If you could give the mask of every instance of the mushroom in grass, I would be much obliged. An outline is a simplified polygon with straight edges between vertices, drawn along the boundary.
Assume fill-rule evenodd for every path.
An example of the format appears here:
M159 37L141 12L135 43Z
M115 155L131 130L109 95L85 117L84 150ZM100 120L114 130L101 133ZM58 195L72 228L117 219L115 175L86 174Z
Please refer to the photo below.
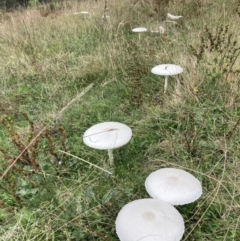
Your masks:
M104 122L95 125L91 127L84 133L83 140L86 145L95 149L104 150L108 150L108 151L109 158L111 166L113 163L113 149L123 146L129 142L132 136L132 132L131 128L124 124L117 122Z
M147 178L145 182L145 187L148 193L152 198L161 200L166 202L172 205L182 205L187 204L193 202L199 198L202 194L202 187L200 181L191 174L183 170L174 168L163 168L158 170L151 173Z
M143 27L137 27L139 28L134 28L133 27L132 32L135 32L139 34L139 41L141 37L141 33L146 32L147 32L147 29Z
M81 11L80 14L83 18L87 18L89 16L89 12L87 11Z
M84 15L88 15L90 13L87 11L81 11L80 14Z
M169 13L168 12L167 17L172 20L177 20L183 17L183 16L180 15L178 16L173 15Z
M116 226L116 231L120 241L179 241L182 237L184 233L184 222L181 214L177 210L176 208L169 204L160 200L147 198L145 199L141 199L135 200L125 205L119 212L115 222Z
M158 65L151 69L151 72L154 74L162 76L165 76L164 93L166 92L168 84L168 76L172 76L177 75L183 72L183 68L177 65L173 64L160 64L162 65Z
M158 29L154 30L151 30L150 33L155 34L160 34L161 35L165 33L165 29L161 26L159 26Z
M89 14L89 12L87 11L83 11L79 12L72 13L75 15L80 15L84 18L86 18Z

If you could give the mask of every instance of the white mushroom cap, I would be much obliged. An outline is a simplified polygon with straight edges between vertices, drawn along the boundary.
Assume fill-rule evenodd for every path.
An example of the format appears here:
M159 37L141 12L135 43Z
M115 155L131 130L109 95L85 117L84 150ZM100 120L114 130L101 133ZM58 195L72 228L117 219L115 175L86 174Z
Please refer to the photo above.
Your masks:
M199 198L202 194L202 189L201 184L198 179L191 174L183 170L174 168L163 168L158 170L151 173L147 178L145 182L145 186L147 191L150 196L156 199L162 200L172 205L182 205L187 204L193 202Z
M173 64L160 64L162 65L158 65L151 69L151 72L154 74L164 76L170 76L179 74L183 72L183 68L177 65Z
M150 199L141 199L133 201L127 204L122 208L118 214L116 221L116 231L120 241L178 241L182 238L184 231L184 222L182 217L180 213L171 205L163 201L149 198Z
M86 14L86 15L90 13L87 11L81 11L80 14Z
M167 17L172 20L177 20L183 17L184 16L178 15L180 16L173 15L169 13L168 12Z
M136 33L145 32L147 31L147 29L143 27L140 27L132 29L132 32L138 32Z
M83 139L84 143L90 147L97 149L103 150L114 149L122 146L128 143L130 140L132 136L132 132L131 128L124 124L117 122L104 122L95 125L89 128L84 134Z

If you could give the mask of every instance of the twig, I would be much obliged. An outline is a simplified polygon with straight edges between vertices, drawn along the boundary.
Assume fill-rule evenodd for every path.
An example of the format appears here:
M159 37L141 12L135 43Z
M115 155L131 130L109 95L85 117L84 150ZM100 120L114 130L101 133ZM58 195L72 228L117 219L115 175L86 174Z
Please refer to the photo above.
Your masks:
M104 15L103 15L105 22L106 20L106 15L107 17L106 13L108 8L107 5L107 0L105 0L104 9Z
M99 132L98 132L84 136L82 137L84 138L88 137L99 134L104 133L110 131L120 130L117 128L110 128L110 129Z
M56 120L60 119L63 114L73 103L77 101L82 97L93 87L93 83L92 83L89 85L79 94L66 105L59 111L55 118L55 120Z
M233 134L237 127L240 123L240 116L238 120L239 121L237 121L232 130L229 131L227 135L227 139L226 137L227 141L229 141L231 139Z
M0 182L4 177L12 168L21 157L28 149L37 139L42 133L46 130L47 126L45 126L32 140L21 152L16 158L8 167L1 176L0 178ZM65 110L75 102L78 100L87 92L93 87L93 83L88 86L78 95L73 99L63 108L61 110L57 115L55 118L55 120L56 120L61 117ZM93 163L92 165L94 165Z
M60 150L59 151L67 155L71 156L84 162L97 168L109 174L113 174L112 173L94 164L90 162L76 156L70 153Z
M240 54L240 51L239 51L235 58L232 62L230 67L226 75L225 81L227 81L228 76L231 71L233 67L233 66L238 58Z
M219 192L220 188L221 185L219 183L215 189L216 191L214 195L213 194L213 198L206 209L203 213L201 217L200 217L196 223L186 236L183 241L186 241L188 238L192 233L195 229L200 223L203 219L205 215L206 215L214 201L215 201L215 199Z
M192 149L191 151L191 146L187 138L186 133L184 133L184 138L186 142L188 151L188 153L191 153Z
M16 158L8 167L4 172L0 178L0 182L4 177L12 168L18 160L28 149L35 141L43 132L46 128L45 126L32 140L23 150Z

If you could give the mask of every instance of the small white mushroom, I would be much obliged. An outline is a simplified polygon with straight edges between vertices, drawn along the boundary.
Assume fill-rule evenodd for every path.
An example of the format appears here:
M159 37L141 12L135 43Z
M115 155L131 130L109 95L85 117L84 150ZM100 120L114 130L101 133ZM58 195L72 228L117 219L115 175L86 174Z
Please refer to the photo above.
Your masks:
M90 13L87 11L81 11L80 14L84 15L88 15Z
M139 28L134 28L133 27L132 32L135 32L139 34L139 41L141 37L140 38L141 33L146 32L147 32L147 29L143 27L137 27Z
M182 238L184 231L184 222L181 214L171 205L165 202L156 199L152 199L141 199L135 200L125 205L119 212L115 222L116 226L116 231L120 241L178 241Z
M160 34L164 34L165 30L162 26L159 26L159 30Z
M172 20L177 20L183 17L183 16L180 15L178 16L173 15L169 13L168 12L167 17Z
M117 122L104 122L95 125L89 128L84 134L83 139L84 143L90 147L101 150L108 150L109 160L110 160L110 164L113 164L113 149L119 148L119 147L123 146L129 142L132 136L132 132L131 128L124 124Z
M163 168L158 170L151 173L147 178L145 182L145 186L148 193L152 198L158 199L166 202L172 205L182 205L187 204L193 202L199 198L202 194L202 189L200 181L191 174L183 170L174 168Z
M84 17L86 17L90 14L89 13L88 11L83 11L79 12L75 12L72 14L76 15L80 15Z
M89 16L89 12L87 11L81 11L80 14L83 18L87 18Z
M157 75L164 76L165 76L164 93L166 92L168 84L168 76L178 75L179 74L183 72L183 68L177 65L171 64L162 64L157 66L156 66L153 68L151 70L152 73Z
M165 33L165 29L161 26L160 27L159 25L158 30L151 30L150 32L154 34L164 34Z

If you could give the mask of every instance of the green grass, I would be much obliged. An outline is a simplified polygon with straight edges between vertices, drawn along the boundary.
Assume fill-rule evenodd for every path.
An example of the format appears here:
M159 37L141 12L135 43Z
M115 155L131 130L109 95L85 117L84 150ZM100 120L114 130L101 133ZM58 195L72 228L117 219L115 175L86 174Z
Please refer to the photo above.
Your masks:
M184 16L178 25L159 20L162 13L158 7L154 7L154 1L145 1L140 4L127 1L108 1L110 21L106 23L102 20L104 1L68 2L51 12L47 6L19 12L1 14L0 38L0 148L0 170L1 176L30 142L42 129L47 128L19 158L16 163L2 179L0 185L0 240L79 240L88 241L101 240L111 241L118 240L115 229L115 220L118 213L125 204L136 199L148 197L144 184L146 178L151 172L164 167L178 167L190 172L202 182L203 194L199 200L191 204L177 207L184 218L186 231L182 240L187 241L203 240L216 241L237 241L240 236L239 225L240 208L239 121L239 105L240 101L239 82L239 7L236 0L226 1L216 1L188 1L176 5L172 0L166 8L167 12ZM117 121L129 125L133 131L133 137L127 145L114 151L114 166L109 165L107 151L94 150L83 144L82 135L90 126L103 121ZM176 78L170 78L168 92L163 94L164 77L151 74L151 68L162 63L172 63L181 65L185 70L179 77L181 86L177 94L175 90ZM159 25L165 27L167 33L162 36L143 34L140 42L137 35L131 32L131 28L143 26L151 29ZM218 36L223 53L219 54L218 44L210 51L211 39ZM87 10L91 13L86 19L72 13ZM217 26L229 27L225 34L218 34ZM100 168L88 164L84 161L90 162ZM202 51L202 60L197 56ZM208 35L205 24L212 35ZM71 156L59 151L67 151Z

